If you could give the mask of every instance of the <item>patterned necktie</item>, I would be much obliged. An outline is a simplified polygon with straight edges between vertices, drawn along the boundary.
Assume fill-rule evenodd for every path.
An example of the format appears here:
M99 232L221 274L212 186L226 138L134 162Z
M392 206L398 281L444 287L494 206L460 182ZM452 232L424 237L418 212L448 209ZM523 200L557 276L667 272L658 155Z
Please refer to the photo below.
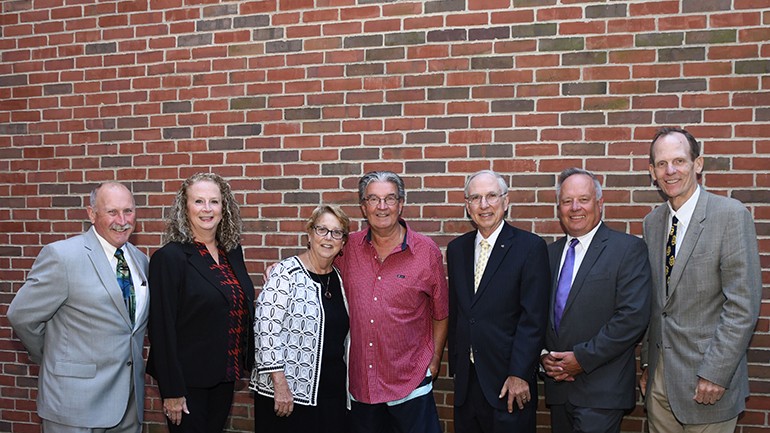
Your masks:
M122 249L116 249L115 256L117 259L117 265L116 269L117 281L122 291L123 297L131 320L132 326L135 322L135 315L136 305L135 292L131 276L130 270L125 259Z
M474 284L474 293L478 288L481 280L489 257L490 251L490 244L483 238L480 243L480 250L478 258L475 265Z
M575 247L579 242L577 238L573 238L570 242L560 274L558 281L554 305L554 329L558 332L561 320L569 293L571 288L573 271L575 258Z
M677 239L677 226L678 220L676 216L673 216L671 228L669 232L666 247L665 269L666 285L666 296L669 296L669 287L671 271L675 262L675 258Z

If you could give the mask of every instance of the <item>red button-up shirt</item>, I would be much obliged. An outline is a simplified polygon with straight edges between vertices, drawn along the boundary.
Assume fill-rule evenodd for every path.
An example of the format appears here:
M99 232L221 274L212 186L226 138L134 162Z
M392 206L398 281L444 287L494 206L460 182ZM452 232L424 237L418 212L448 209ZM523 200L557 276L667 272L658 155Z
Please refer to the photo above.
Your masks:
M448 318L448 292L442 256L435 242L426 236L413 231L402 221L407 228L404 241L380 264L368 230L352 233L344 248L344 254L335 261L341 271L349 305L351 340L349 362L349 380L350 392L356 401L371 404L383 403L403 398L412 392L424 378L434 352L433 321Z

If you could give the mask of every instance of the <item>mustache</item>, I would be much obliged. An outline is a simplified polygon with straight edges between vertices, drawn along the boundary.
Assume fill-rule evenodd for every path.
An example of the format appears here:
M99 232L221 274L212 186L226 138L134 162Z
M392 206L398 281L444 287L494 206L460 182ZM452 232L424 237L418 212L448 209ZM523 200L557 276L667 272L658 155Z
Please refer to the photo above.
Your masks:
M127 223L122 225L118 224L114 224L110 225L110 230L121 232L127 231L133 229L133 225L129 223Z

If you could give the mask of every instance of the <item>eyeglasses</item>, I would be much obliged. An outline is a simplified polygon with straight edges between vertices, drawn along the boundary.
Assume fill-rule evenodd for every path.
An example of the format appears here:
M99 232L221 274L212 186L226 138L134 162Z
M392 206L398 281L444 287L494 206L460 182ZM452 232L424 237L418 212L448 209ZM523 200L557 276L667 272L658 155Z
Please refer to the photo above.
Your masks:
M481 205L483 198L490 205L495 205L500 201L502 197L507 195L507 193L500 194L498 193L489 193L485 195L476 194L466 197L466 201L473 206L477 206Z
M331 230L325 227L321 226L313 226L313 229L316 234L321 237L326 237L327 234L331 233L331 236L333 239L340 240L344 238L346 234L344 230Z
M387 206L394 206L399 200L398 196L393 195L389 195L384 198L381 198L375 195L371 195L362 200L367 203L369 206L374 207L378 206L383 200Z

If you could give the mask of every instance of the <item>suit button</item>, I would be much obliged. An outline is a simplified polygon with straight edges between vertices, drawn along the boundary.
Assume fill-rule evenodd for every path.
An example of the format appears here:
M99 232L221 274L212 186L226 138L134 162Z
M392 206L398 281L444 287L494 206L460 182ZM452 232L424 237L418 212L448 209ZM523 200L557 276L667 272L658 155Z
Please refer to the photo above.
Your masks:
M473 325L474 323L475 325L475 319L470 319L469 323Z
M133 361L129 361L125 364L129 367L132 366L133 363L131 362Z
M668 316L666 312L663 312L662 315L663 318L666 318Z

